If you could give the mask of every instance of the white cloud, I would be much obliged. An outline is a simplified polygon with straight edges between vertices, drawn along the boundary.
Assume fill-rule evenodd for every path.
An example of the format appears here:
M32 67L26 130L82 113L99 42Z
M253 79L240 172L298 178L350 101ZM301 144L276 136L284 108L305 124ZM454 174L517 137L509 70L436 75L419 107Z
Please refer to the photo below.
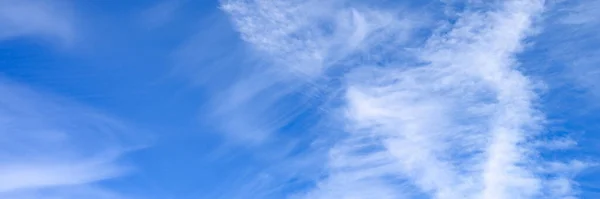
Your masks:
M347 91L348 109L347 116L351 140L359 140L359 142L341 143L333 149L334 163L343 160L344 164L331 166L331 176L316 192L326 192L330 186L338 186L338 177L361 173L361 178L352 179L359 184L376 179L381 182L396 177L396 183L382 183L391 190L400 185L412 186L434 198L482 198L489 199L520 198L563 198L575 193L568 191L558 194L550 181L556 182L539 175L537 168L541 162L536 155L535 140L539 135L542 116L535 108L537 98L530 80L516 69L517 65L514 55L521 50L523 40L531 30L532 20L542 11L543 1L517 1L507 1L492 10L472 11L463 14L452 27L432 36L422 50L421 59L429 64L407 68L390 67L383 69L362 69L350 78ZM370 165L364 169L346 170L347 166ZM564 187L570 186L568 178L558 178ZM396 193L390 193L387 198L403 198ZM356 193L349 191L348 197ZM376 152L363 152L369 150Z
M520 50L522 41L531 25L531 19L541 11L542 1L508 1L497 11L486 11L463 14L450 30L433 36L424 48L422 58L428 65L407 69L389 69L375 76L376 80L359 78L350 82L347 96L349 103L349 120L354 132L376 138L374 142L388 158L391 169L383 173L375 173L371 178L389 175L408 179L408 183L437 198L535 198L543 194L541 179L537 177L533 168L536 161L528 144L536 135L540 117L533 107L535 95L529 82L515 67L514 54ZM356 156L351 152L343 155Z
M24 36L39 36L52 41L56 40L67 43L72 42L75 38L75 32L72 19L71 12L67 6L56 2L36 0L0 0L0 40Z
M243 38L265 56L274 60L273 68L309 79L328 78L339 75L327 73L339 68L352 69L346 76L344 88L346 105L340 112L331 113L341 117L348 137L339 141L331 148L327 165L327 177L318 182L315 188L302 196L306 198L410 198L414 197L503 199L508 198L562 198L575 197L577 193L570 175L565 175L566 171L540 171L540 167L546 163L537 155L540 150L549 150L540 138L543 131L544 115L537 109L538 97L533 82L519 70L519 64L515 57L524 47L524 41L533 31L532 24L544 10L544 0L519 0L488 2L476 1L477 6L468 7L461 13L452 13L457 20L439 27L421 48L417 48L417 58L421 64L408 63L392 59L392 63L380 62L383 58L375 56L374 60L360 60L352 58L373 54L400 54L405 46L382 38L394 36L389 32L404 31L415 25L402 25L407 20L397 20L398 15L376 7L366 9L362 7L352 8L353 3L337 1L327 4L316 1L257 1L226 1L222 7L230 13ZM295 78L285 73L272 78Z
M321 75L338 62L361 48L368 38L384 27L396 27L399 33L407 34L413 28L410 23L397 23L397 13L375 12L361 6L352 7L348 6L342 1L267 1L263 0L251 1L242 1L230 0L223 3L222 8L231 15L233 21L244 40L252 44L257 49L267 54L268 58L275 61L275 70L292 73L301 77L308 76L309 78Z
M35 91L5 79L0 79L0 175L0 198L116 198L117 194L99 187L96 183L124 175L129 171L130 167L118 160L122 154L137 147L137 139L134 132L119 121L105 116L95 111L60 98Z
M373 12L365 6L347 6L341 1L233 1L223 1L221 8L230 15L234 25L244 41L250 44L251 49L237 50L231 53L238 53L257 55L248 61L235 62L243 65L228 69L233 76L237 78L219 89L215 89L217 94L213 111L222 122L228 132L239 132L232 135L243 140L259 143L269 138L272 133L288 123L309 106L317 106L322 101L326 101L331 94L327 74L337 70L344 70L346 62L357 57L351 56L370 47L364 44L385 38L391 43L403 43L413 29L412 23L400 23L397 16L403 13L390 13ZM383 30L385 26L395 27L393 36L384 37L390 30Z

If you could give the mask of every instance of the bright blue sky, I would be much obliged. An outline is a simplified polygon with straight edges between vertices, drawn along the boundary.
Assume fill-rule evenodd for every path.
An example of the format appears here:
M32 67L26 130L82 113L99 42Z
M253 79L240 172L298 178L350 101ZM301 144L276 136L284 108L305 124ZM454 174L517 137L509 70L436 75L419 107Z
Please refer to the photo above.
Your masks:
M448 0L409 1L313 0L302 1L232 0L171 0L91 1L0 0L0 198L30 199L79 198L101 199L274 198L432 198L447 199L470 198L496 199L515 198L595 198L600 196L600 173L598 169L600 113L600 22L600 0L545 0L476 1Z

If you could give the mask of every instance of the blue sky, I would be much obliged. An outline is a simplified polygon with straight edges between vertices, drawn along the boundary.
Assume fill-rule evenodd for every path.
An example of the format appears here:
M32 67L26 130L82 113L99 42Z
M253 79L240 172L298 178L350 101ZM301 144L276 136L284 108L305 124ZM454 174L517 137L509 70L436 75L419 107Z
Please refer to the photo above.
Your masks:
M599 0L512 0L500 1L444 0L367 1L355 0L222 0L82 1L0 0L0 198L29 199L127 199L266 198L421 199L596 198L600 196L599 144L600 114L600 35Z

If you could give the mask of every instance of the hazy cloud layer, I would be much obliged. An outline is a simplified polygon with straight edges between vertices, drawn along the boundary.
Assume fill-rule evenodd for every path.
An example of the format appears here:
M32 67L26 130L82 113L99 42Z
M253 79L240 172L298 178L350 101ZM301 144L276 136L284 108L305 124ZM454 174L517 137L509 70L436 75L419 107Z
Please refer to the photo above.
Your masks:
M66 43L72 42L76 36L75 29L73 26L74 19L73 14L67 5L56 2L37 0L0 0L0 40L26 36L39 36L51 41L57 40Z

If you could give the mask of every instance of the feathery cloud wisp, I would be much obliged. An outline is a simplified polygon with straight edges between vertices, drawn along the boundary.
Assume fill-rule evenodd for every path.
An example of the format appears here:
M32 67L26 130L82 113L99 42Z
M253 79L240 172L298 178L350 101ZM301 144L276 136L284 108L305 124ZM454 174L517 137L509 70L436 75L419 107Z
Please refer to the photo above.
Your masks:
M132 142L134 133L124 124L95 111L69 101L35 91L13 82L0 78L0 177L0 198L109 198L122 197L111 191L103 189L95 184L99 182L121 176L130 170L128 166L120 163L119 158L122 154L136 147Z
M405 21L397 21L396 13L371 12L366 6L349 7L341 1L239 1L223 1L221 8L231 16L233 23L244 41L251 44L250 51L257 57L255 63L244 63L241 70L249 71L220 91L215 112L225 118L238 118L233 121L251 121L254 125L237 124L228 119L225 126L234 127L228 131L245 131L244 135L237 134L233 137L246 137L259 138L245 140L264 140L274 131L289 123L300 112L306 108L306 103L314 105L326 100L331 93L329 84L330 78L327 74L346 69L345 64L355 57L350 56L371 46L363 46L367 39L376 40L389 32L383 31L382 26L395 26L394 39L388 42L399 43L404 42L413 29L412 24ZM259 115L261 116L248 118L247 115ZM255 124L264 124L257 128ZM295 100L295 104L289 102Z

